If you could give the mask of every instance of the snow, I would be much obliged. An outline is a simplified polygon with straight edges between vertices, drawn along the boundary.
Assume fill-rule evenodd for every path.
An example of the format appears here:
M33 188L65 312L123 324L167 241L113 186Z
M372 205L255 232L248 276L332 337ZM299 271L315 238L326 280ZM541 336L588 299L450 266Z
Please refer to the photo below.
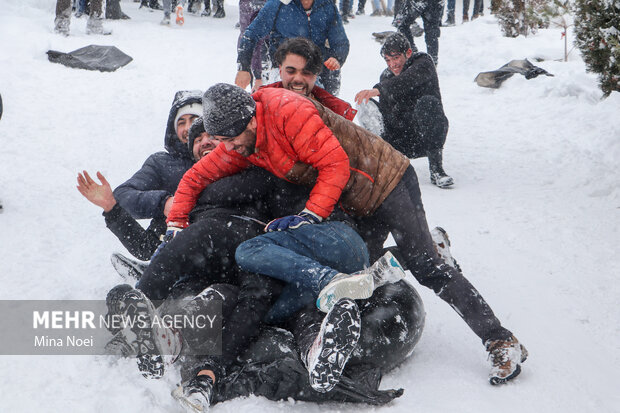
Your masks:
M487 382L488 365L482 344L453 310L424 287L418 288L427 310L426 329L411 359L384 377L382 388L403 387L406 393L387 407L279 402L252 397L216 405L215 412L264 411L321 411L520 412L524 411L601 412L620 411L616 375L620 360L620 295L618 245L620 241L620 93L601 101L596 76L587 72L576 49L564 64L561 29L542 30L536 35L514 39L501 37L500 28L489 14L481 19L442 30L438 72L450 130L444 154L446 170L457 182L452 189L442 190L430 185L426 159L415 160L429 224L445 227L452 242L452 251L467 276L489 302L503 323L527 346L530 356L520 377L506 387L492 387ZM86 19L73 19L68 39L53 33L54 0L0 0L0 87L5 109L0 127L3 148L0 154L0 198L4 207L0 237L2 280L0 299L102 299L110 288L121 281L109 263L110 252L123 248L105 226L99 209L85 201L74 187L78 170L102 171L114 187L130 177L150 154L162 149L167 115L175 90L204 89L215 83L234 80L237 8L234 2L226 4L226 19L200 18L187 14L185 27L160 27L161 13L138 10L138 3L123 1L122 8L133 20L105 23L115 31L111 36L86 36ZM179 377L174 374L159 381L143 380L133 361L81 356L0 356L0 412L180 412L170 393ZM342 98L351 101L356 92L374 85L384 66L370 32L390 30L390 18L371 17L356 16L346 27L352 50L343 70ZM91 44L114 45L135 59L115 73L88 72L49 63L45 53L48 49L69 51ZM516 74L497 90L479 88L473 81L477 73L496 69L513 59L524 58L556 75L528 80Z

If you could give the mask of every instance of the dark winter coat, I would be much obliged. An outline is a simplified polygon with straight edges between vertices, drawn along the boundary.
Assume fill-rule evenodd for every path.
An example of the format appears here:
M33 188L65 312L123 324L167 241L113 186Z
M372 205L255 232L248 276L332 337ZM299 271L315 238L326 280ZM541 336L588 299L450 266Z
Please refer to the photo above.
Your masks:
M117 237L128 251L135 257L144 261L150 260L151 255L154 253L160 243L160 236L164 234L166 230L166 223L164 217L156 218L152 220L148 228L144 229L130 214L117 203L110 211L103 213L107 228L111 230Z
M299 0L268 0L258 15L243 34L238 51L238 63L241 70L250 71L250 64L256 43L265 36L270 35L270 52L272 57L279 46L287 38L301 37L308 38L321 49L324 62L330 57L334 57L343 65L349 53L349 42L345 32L342 20L332 0L315 0L308 17ZM329 48L326 47L326 40L329 44Z
M278 211L279 204L285 196L281 182L266 171L259 168L250 168L241 173L223 179L206 188L202 193L195 208L190 215L190 221L194 222L209 217L228 219L230 215L236 215L252 217L262 220L269 220L274 218L273 211ZM149 227L145 229L124 209L117 203L111 211L103 213L107 227L114 233L128 251L136 258L146 261L150 259L160 242L160 236L166 232L166 222L164 216L152 219Z
M165 146L166 152L158 152L149 156L139 171L134 174L130 179L115 189L114 196L118 203L136 219L160 218L164 216L163 213L166 200L173 195L184 173L194 164L188 147L179 140L175 131L174 122L178 109L185 105L202 101L202 91L180 91L175 95L168 119L165 136Z
M379 107L383 116L384 130L383 138L397 149L409 157L426 156L426 152L429 150L442 148L446 138L448 121L444 113L441 101L441 96L437 74L433 61L427 53L414 53L406 62L400 75L396 76L387 68L380 77L380 82L373 87L380 91ZM416 106L423 97L433 97L432 101L436 102L434 113L416 111ZM421 122L436 125L443 125L434 136L421 136L421 131L419 126Z

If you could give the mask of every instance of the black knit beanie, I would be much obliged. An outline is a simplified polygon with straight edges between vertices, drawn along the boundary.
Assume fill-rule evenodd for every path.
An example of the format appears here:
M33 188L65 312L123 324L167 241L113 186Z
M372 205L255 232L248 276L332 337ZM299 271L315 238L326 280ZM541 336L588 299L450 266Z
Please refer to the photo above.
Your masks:
M251 95L239 87L233 85L222 83L218 83L207 90L203 96L203 119L205 131L211 135L219 136L234 137L239 135L245 130L251 119L256 114L256 105Z
M202 117L198 117L193 121L188 133L188 147L189 151L193 159L193 147L195 139L202 134L205 130ZM198 160L194 159L196 161Z

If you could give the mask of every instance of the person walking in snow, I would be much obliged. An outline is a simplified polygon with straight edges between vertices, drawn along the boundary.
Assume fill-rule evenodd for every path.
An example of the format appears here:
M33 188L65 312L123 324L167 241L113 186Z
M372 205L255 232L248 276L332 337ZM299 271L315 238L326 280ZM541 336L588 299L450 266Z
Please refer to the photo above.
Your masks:
M253 88L254 90L261 86L263 81L263 70L268 68L270 63L268 54L266 50L265 39L260 39L256 44L252 54L251 67L252 75L254 79L254 83ZM248 27L257 16L260 11L265 4L265 0L239 0L239 26L240 32L237 44L237 47L239 47L243 35Z
M397 32L387 38L380 52L388 66L380 76L380 81L372 89L359 91L354 98L357 104L376 104L368 101L372 98L379 97L378 105L382 118L383 130L382 137L398 150L410 158L428 157L431 182L442 189L453 185L453 179L444 172L442 155L449 125L448 119L444 114L437 73L432 60L427 53L413 52L405 36Z
M287 38L300 37L306 37L315 43L321 50L324 67L319 77L319 81L324 88L333 95L337 95L340 87L340 68L344 64L349 52L349 42L345 32L340 14L332 0L268 0L255 19L249 26L241 38L238 50L238 71L234 83L244 89L251 83L252 77L250 73L252 54L257 43L262 37L269 36L270 54L272 58L280 44Z
M70 21L72 9L71 0L57 0L56 5L55 22L55 32L63 35L68 36L70 32ZM111 34L111 31L104 28L102 24L103 17L102 14L102 0L91 0L90 5L90 12L86 28L87 34L100 34L107 35Z
M394 20L392 24L396 27L398 31L404 35L409 42L411 47L414 52L418 50L415 44L411 26L418 17L422 17L427 52L431 57L436 66L438 63L438 58L440 30L444 1L442 0L402 0L396 7Z
M348 212L364 217L377 227L386 227L392 234L407 266L421 284L434 290L437 295L452 306L481 339L492 359L491 384L503 383L516 377L521 371L520 364L527 358L527 352L510 331L503 327L487 303L460 271L446 263L436 250L427 224L416 174L408 159L380 138L327 109L319 103L284 89L263 87L252 96L240 88L225 84L216 84L204 93L210 99L204 105L205 130L223 143L185 174L175 194L175 199L167 220L169 232L176 234L188 225L188 216L202 190L210 184L226 176L240 172L252 164L265 168L276 176L298 184L313 186L303 211L295 215L281 217L271 224L279 229L320 222L329 216L337 203ZM316 304L322 308L325 303L320 300Z

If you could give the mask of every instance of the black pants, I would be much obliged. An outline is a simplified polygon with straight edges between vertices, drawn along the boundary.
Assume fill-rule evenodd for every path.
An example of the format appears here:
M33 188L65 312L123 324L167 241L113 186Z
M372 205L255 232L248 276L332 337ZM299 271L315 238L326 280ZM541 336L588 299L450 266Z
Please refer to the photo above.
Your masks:
M384 241L372 236L372 231L382 234L392 233L399 250L408 268L421 284L432 289L441 298L453 307L476 334L485 342L490 339L507 339L513 334L503 327L489 306L479 293L459 271L448 265L440 258L434 247L426 219L417 177L413 167L409 166L400 182L372 216L363 220L360 233L365 239L370 238L371 259L377 255L378 245Z
M410 158L426 157L429 151L442 150L445 143L449 127L449 122L443 110L443 105L438 97L431 95L425 95L416 100L412 111L400 106L378 105L383 117L385 131L382 137L396 149ZM402 122L403 113L407 114L409 127L405 129L397 123ZM394 111L402 113L395 118ZM397 124L392 126L388 123L393 122Z
M229 283L238 286L237 269L234 257L237 246L242 242L259 234L261 229L257 224L232 217L226 218L218 216L216 217L207 217L191 225L176 236L150 263L136 286L151 300L163 300L167 298L175 285L181 282L191 284L193 292L197 293L208 286L215 283Z
M441 17L443 12L443 2L435 0L429 0L424 10L418 10L413 7L413 0L404 0L399 12L400 16L395 17L399 22L397 28L409 41L414 52L418 50L415 44L414 39L410 27L418 17L422 17L425 36L425 41L427 48L427 52L432 58L436 65L438 61L438 57Z

